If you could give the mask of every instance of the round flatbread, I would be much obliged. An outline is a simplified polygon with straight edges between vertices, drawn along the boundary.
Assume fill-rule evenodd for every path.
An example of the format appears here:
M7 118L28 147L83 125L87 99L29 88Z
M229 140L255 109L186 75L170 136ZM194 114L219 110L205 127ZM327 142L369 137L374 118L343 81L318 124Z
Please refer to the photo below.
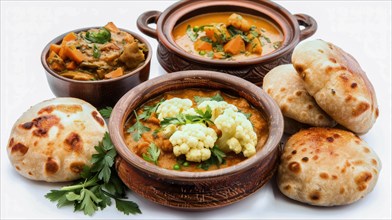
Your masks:
M352 131L359 134L363 134L369 131L378 116L379 112L374 89L363 70L358 63L352 56L333 44L320 40L314 40L302 43L295 48L292 57L292 62L295 68L303 80L306 89L314 98L319 106L330 116L337 122Z
M98 144L102 139L107 129L106 123L97 110L90 104L82 100L74 98L56 98L39 103L32 107L21 116L13 126L7 148L9 158L12 164L19 173L25 177L30 179L51 182L61 182L74 180L80 178L80 173L84 165L90 165L91 158L92 154L96 153L94 146Z
M304 83L294 68L292 64L287 64L276 67L266 74L263 80L263 88L278 104L284 116L295 120L302 123L314 126L326 126L331 127L337 124L317 105L317 104L313 97L305 89Z
M322 206L333 206L349 204L354 202L365 196L372 191L376 184L381 168L381 163L375 152L369 147L367 143L351 132L332 128L310 128L299 132L290 137L285 146L281 158L281 162L278 169L277 183L280 190L283 194L295 200L313 205Z

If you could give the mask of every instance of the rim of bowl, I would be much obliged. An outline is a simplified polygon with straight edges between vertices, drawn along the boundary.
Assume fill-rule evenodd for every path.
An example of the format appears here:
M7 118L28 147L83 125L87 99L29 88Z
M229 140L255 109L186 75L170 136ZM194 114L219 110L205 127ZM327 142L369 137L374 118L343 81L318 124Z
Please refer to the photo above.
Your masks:
M162 41L165 47L176 54L189 60L192 60L199 63L220 66L226 65L231 66L241 66L256 65L268 60L273 60L290 51L299 41L299 33L300 31L298 22L295 20L293 15L286 9L278 4L271 1L253 0L232 1L228 0L210 0L194 1L187 0L183 1L180 1L172 5L163 12L159 17L157 25L157 33L159 41ZM270 53L257 58L253 58L239 61L221 60L214 60L196 56L188 53L178 46L173 39L172 32L178 19L193 11L187 10L181 14L175 13L180 9L185 7L193 9L193 10L221 5L228 6L229 3L239 8L247 8L251 10L256 10L245 6L248 4L260 4L269 8L264 11L259 11L269 18L265 18L277 26L284 36L282 47ZM176 19L173 26L170 26L170 34L167 36L162 26L166 24L166 20L173 16L174 13L177 19ZM286 21L287 26L282 27L279 23L270 16L274 13ZM288 39L285 33L288 29L293 30L292 36ZM241 10L237 11L241 13Z
M118 81L136 74L151 62L152 56L152 48L148 41L140 35L136 33L123 28L119 28L120 30L128 33L146 45L147 45L149 51L148 52L143 65L140 66L126 74L123 75L123 76L111 79L100 80L90 81L86 81L76 80L64 77L60 75L51 69L48 65L46 59L49 53L50 45L59 43L67 33L73 32L78 33L82 31L86 31L90 29L100 28L103 26L95 26L93 27L89 27L81 28L69 31L62 34L58 36L49 42L44 48L41 54L41 63L45 70L50 74L58 79L74 83L87 84L94 84L107 83L111 82Z
M109 132L114 145L118 153L127 163L136 168L147 173L158 176L161 178L172 179L187 181L204 180L210 178L231 175L251 168L255 166L276 150L278 150L279 143L283 134L284 127L282 114L276 103L259 87L247 81L237 77L218 72L208 71L191 70L189 71L178 71L183 74L174 74L164 75L147 81L139 85L125 94L117 103L113 109L109 122ZM199 79L213 80L221 84L225 83L230 84L240 81L247 83L241 89L248 91L256 89L260 92L252 94L258 101L260 105L256 108L263 113L268 122L269 130L268 138L260 150L253 156L235 165L215 170L197 172L169 170L152 164L144 160L139 156L132 152L127 146L124 139L124 125L129 115L132 111L130 103L137 102L136 108L146 102L139 93L147 88L151 88L159 86L158 82L166 82L174 80L186 80L198 78ZM156 97L156 95L149 97L148 99Z

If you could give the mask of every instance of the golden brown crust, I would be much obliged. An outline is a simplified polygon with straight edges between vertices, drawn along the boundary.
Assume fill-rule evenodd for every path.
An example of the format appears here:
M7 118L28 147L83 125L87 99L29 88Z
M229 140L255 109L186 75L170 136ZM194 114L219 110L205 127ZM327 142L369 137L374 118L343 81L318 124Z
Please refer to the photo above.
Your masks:
M313 205L324 206L330 206L350 204L356 201L372 191L377 181L378 175L381 168L381 163L378 157L372 149L363 141L359 137L348 131L331 128L310 128L299 132L290 137L285 146L281 159L278 171L278 186L282 193L295 200Z
M12 130L7 149L11 162L18 172L27 178L34 180L38 180L50 182L58 182L75 180L80 177L80 173L84 165L89 165L92 154L96 153L94 147L102 138L107 129L106 125L101 117L93 106L79 99L71 98L58 98L42 102L32 107L21 116L15 124ZM92 112L97 112L93 116Z
M352 56L333 44L320 40L316 40L303 43L297 46L293 53L292 60L294 66L298 73L302 78L306 88L310 95L314 97L318 105L331 117L340 124L354 132L361 134L365 133L370 130L378 116L378 107L374 90L364 71L363 71L358 63Z
M306 91L305 86L303 82L292 65L290 63L285 65L281 65L271 70L263 79L263 88L279 105L283 114L286 118L290 118L304 124L315 126L327 126L331 127L337 124L317 105L317 104L313 97ZM286 128L285 132L289 132Z

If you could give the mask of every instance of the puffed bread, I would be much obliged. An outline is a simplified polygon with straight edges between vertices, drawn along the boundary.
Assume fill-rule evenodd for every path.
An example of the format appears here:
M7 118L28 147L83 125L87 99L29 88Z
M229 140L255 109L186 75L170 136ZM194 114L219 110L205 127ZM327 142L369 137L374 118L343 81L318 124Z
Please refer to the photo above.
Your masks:
M74 98L56 98L39 103L28 110L17 120L12 129L7 148L9 158L16 171L25 177L34 180L53 182L71 181L80 178L80 173L84 165L90 165L91 157L96 151L94 148L102 139L107 129L105 121L94 107L88 103L82 100Z
M281 158L281 162L278 169L277 181L280 191L285 195L295 200L313 205L322 206L333 206L349 204L354 202L365 196L372 191L376 184L381 168L381 162L376 154L367 143L351 132L333 128L310 128L299 132L290 137L285 146Z
M357 62L352 56L333 44L320 40L314 40L302 43L295 48L292 57L292 63L304 82L305 87L309 94L314 97L319 106L330 116L337 122L355 133L362 134L368 132L373 125L379 113L375 93L373 88L365 73Z
M284 116L295 120L302 123L314 126L327 126L331 127L337 124L317 105L317 104L313 98L306 90L302 80L294 68L292 64L284 64L276 67L266 74L263 80L263 88L278 104Z

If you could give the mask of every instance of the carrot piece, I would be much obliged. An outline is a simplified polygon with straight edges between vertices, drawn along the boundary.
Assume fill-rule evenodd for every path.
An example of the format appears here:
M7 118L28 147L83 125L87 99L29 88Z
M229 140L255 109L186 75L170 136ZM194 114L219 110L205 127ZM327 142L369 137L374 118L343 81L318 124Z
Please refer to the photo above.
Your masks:
M124 76L124 73L123 68L120 67L118 68L117 69L110 72L106 74L105 75L105 79L110 79L122 76L123 74Z
M66 69L71 70L75 70L77 66L76 65L75 61L70 61L72 62L67 62L65 65Z
M50 68L55 71L63 71L65 69L63 60L53 51L50 51L49 55L47 59L47 62Z
M60 50L61 46L62 45L55 44L51 44L50 47L50 51L52 51L58 54Z
M71 32L66 35L64 37L62 42L65 43L63 42L67 42L77 39L77 35L73 32Z
M204 41L200 39L198 39L194 44L194 46L195 50L200 51L212 51L212 44L208 42Z
M216 52L213 54L213 58L216 59L220 59L224 58L223 54L220 52Z
M217 40L215 36L215 27L205 27L204 29L206 36L212 40L214 42L218 41Z
M245 51L245 44L241 36L240 35L236 35L236 36L232 38L229 42L224 45L224 51L233 55L236 55L244 51Z
M104 27L110 31L110 32L114 32L116 33L120 31L117 27L113 22L108 22L110 23L107 23Z
M76 49L77 48L73 45L67 46L65 45L64 53L66 57L67 57L79 64L80 63L85 60L85 57L83 53Z
M250 52L251 53L257 54L261 55L262 53L262 46L260 41L259 38L255 37L251 34L250 33L247 37L252 40L246 45L246 50Z

